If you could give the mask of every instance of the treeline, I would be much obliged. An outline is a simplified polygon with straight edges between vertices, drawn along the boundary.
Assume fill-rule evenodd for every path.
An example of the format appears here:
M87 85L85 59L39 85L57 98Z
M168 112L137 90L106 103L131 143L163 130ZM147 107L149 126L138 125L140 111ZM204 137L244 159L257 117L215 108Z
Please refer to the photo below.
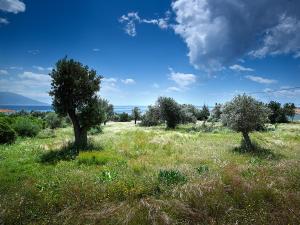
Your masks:
M167 128L175 128L179 124L191 123L195 123L199 120L202 121L215 122L220 121L224 109L224 105L216 103L214 107L210 112L208 106L204 105L201 110L195 106L191 104L181 104L177 103L174 99L167 97L159 97L155 104L147 107L149 108L141 118L141 126L155 126L166 122ZM282 107L280 103L273 101L265 105L268 111L268 122L273 123L286 123L290 120L288 118L294 119L296 107L295 107L294 103L286 103Z

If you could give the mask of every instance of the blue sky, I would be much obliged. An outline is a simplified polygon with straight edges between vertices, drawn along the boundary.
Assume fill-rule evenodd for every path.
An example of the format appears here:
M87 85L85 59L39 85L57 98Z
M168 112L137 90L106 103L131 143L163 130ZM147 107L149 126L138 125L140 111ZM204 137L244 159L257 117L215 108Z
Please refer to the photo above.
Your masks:
M62 0L58 1L48 0L0 0L0 91L12 91L45 102L52 102L47 93L50 87L50 80L48 74L57 60L65 56L78 60L92 68L96 69L99 74L105 77L102 83L100 94L116 105L146 105L154 103L158 96L171 96L181 103L204 104L212 105L216 102L224 102L231 99L235 94L246 92L263 101L277 100L283 103L294 102L300 106L300 89L288 89L300 86L300 2L296 0L255 0L251 1L241 0L180 0L174 1L148 0L119 0L103 1L89 0L83 1Z

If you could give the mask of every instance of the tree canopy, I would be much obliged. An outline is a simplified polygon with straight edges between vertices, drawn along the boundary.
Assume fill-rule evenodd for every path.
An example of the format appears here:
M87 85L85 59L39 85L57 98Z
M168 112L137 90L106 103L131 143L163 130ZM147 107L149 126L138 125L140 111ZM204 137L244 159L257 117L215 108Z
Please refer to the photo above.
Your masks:
M247 148L252 149L252 144L249 137L249 132L255 131L259 127L264 126L265 123L268 122L268 117L269 111L267 107L263 103L256 100L250 96L245 95L239 95L235 97L229 102L225 104L223 109L222 118L223 123L232 129L243 134L243 135Z

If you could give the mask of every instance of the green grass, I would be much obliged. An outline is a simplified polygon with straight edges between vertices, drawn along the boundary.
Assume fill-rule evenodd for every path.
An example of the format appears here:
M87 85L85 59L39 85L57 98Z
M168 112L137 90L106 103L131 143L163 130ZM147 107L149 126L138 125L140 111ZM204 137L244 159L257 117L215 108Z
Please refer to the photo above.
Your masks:
M68 143L73 140L71 127L59 129L47 137L47 134L33 138L19 138L14 145L0 145L0 224L169 224L300 224L300 124L284 124L265 132L257 132L250 135L259 147L259 152L246 153L240 151L241 135L219 126L203 130L200 125L183 125L174 130L165 130L162 126L146 128L136 126L132 123L109 123L103 128L103 133L90 136L91 146L88 151L83 151L77 157L67 154L70 149Z

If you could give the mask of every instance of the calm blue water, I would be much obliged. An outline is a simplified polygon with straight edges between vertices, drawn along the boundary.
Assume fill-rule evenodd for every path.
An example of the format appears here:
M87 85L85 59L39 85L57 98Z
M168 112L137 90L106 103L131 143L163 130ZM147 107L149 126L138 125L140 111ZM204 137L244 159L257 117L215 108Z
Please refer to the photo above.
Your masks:
M6 105L4 106L0 106L1 109L9 109L19 111L23 110L28 111L37 111L44 112L53 111L52 106L20 106L10 105ZM114 112L117 113L123 113L123 112L131 114L132 110L135 106L114 106ZM149 107L145 106L138 106L143 114L147 109ZM300 114L296 114L294 118L294 121L300 121ZM196 108L201 108L200 106ZM211 108L210 106L209 108Z
M2 106L0 106L1 109L9 109L17 111L21 111L22 110L30 112L31 111L37 111L44 112L53 111L52 106L22 106L8 105ZM135 106L114 106L114 112L117 113L121 113L123 112L128 113L130 114ZM141 112L145 112L147 110L147 106L136 106L140 108Z

